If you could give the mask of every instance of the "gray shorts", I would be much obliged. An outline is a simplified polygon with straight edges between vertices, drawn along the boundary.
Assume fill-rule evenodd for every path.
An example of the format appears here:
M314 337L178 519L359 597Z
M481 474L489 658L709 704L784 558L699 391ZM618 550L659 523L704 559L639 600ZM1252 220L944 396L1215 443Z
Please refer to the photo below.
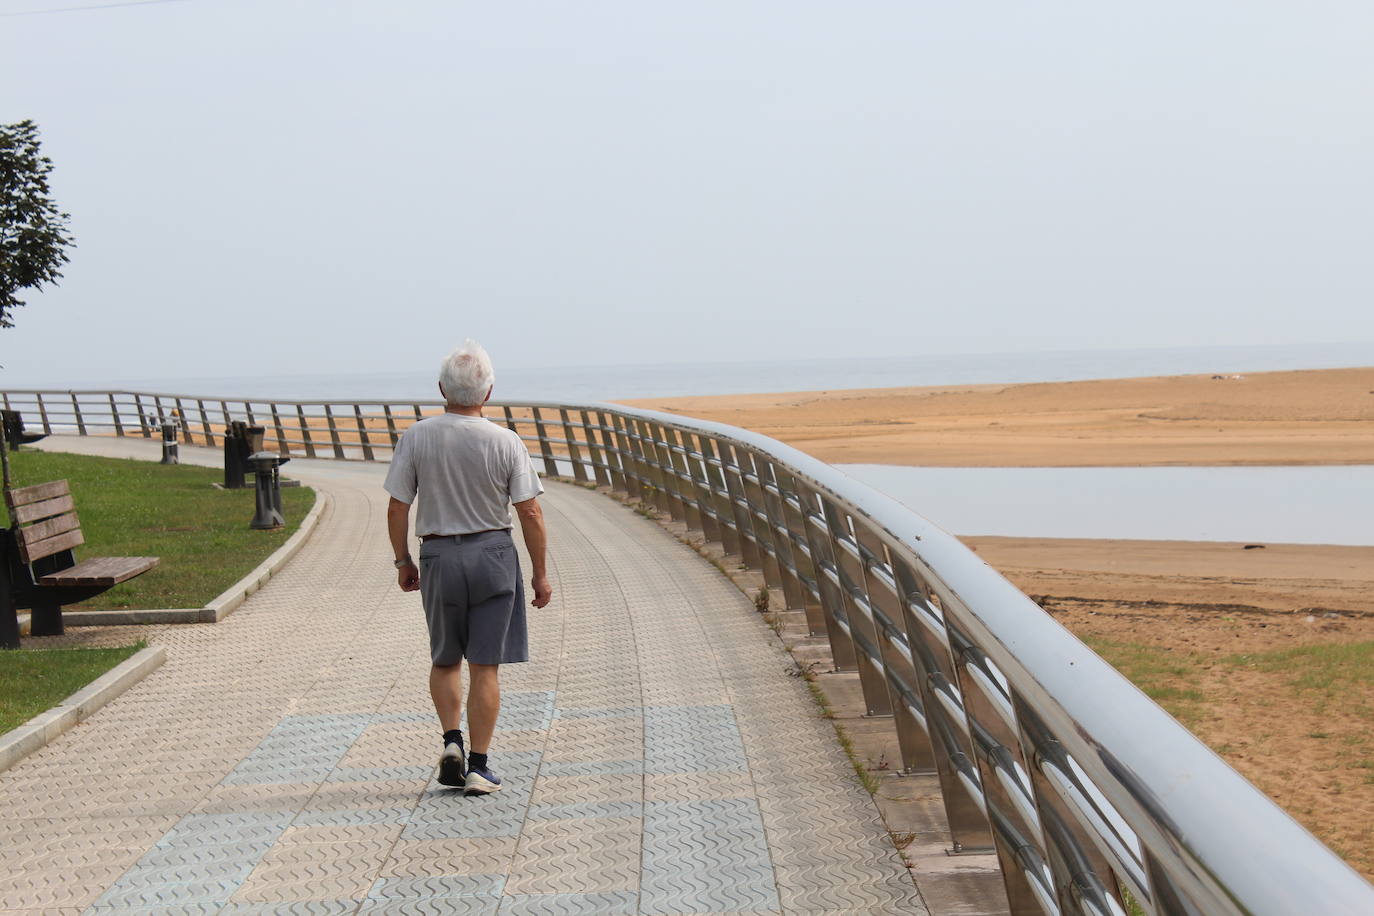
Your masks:
M528 648L524 591L517 551L509 529L466 535L435 538L422 542L419 553L420 589L430 636L432 662L444 666L456 664L464 658L475 664L504 664L528 661Z

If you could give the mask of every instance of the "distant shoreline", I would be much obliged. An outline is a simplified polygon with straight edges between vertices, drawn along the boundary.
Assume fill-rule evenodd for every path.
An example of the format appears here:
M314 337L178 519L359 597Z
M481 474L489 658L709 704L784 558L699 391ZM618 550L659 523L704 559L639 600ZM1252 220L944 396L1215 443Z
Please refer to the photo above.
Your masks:
M1374 367L1235 374L1203 374L1081 381L854 389L738 395L626 399L622 403L726 423L766 434L829 462L958 467L1016 467L1314 465L1374 464Z

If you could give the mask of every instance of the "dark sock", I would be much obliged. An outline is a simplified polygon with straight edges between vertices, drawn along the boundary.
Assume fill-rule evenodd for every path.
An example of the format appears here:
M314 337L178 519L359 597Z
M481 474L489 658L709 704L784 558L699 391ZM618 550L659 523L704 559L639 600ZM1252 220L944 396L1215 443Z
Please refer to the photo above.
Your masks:
M469 769L475 769L486 770L488 763L488 754L482 753L470 752L468 756Z
M461 730L454 729L443 732L443 740L445 745L453 743L457 743L461 745L463 740Z

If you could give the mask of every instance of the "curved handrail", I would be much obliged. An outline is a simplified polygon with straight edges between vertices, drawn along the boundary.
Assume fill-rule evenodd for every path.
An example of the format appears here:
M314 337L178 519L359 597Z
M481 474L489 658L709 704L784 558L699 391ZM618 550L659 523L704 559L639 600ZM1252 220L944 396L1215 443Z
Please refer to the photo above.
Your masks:
M613 404L522 400L490 404L535 451L549 475L569 467L574 477L652 501L757 569L805 615L814 634L828 636L837 667L856 669L870 713L892 715L906 768L936 771L956 847L995 846L1013 912L1122 914L1121 887L1148 913L1374 913L1374 888L1075 637L959 541L901 503L796 449L757 433L719 423ZM186 440L213 445L233 415L272 417L266 439L284 452L370 458L394 445L403 429L441 402L242 400L144 392L0 391L6 407L36 404L47 432L55 425L151 436L147 407L177 420Z

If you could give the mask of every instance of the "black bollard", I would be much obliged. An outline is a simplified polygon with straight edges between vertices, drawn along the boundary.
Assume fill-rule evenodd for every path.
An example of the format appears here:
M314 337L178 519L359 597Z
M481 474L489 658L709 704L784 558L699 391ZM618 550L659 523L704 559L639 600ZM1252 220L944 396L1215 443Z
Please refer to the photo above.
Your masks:
M162 441L162 455L161 464L179 464L179 457L176 425L172 422L164 420L161 425Z
M281 506L280 480L279 467L290 460L270 451L258 451L248 457L254 471L256 484L255 516L249 526L254 529L267 530L281 527L285 524Z
M245 450L246 442L246 424L242 421L232 421L224 433L224 489L239 489L246 487L245 474L247 468L245 460L249 452Z

